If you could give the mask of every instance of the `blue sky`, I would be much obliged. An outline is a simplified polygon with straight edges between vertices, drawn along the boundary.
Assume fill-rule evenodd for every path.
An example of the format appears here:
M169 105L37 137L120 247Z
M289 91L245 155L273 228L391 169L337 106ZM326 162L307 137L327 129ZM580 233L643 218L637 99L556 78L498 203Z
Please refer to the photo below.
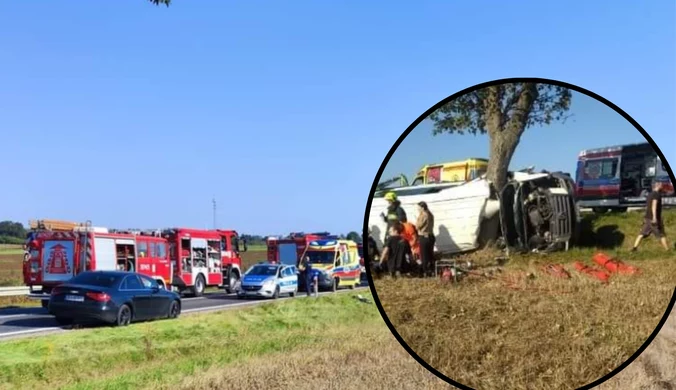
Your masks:
M57 2L0 1L0 158L4 187L0 194L0 219L60 218L116 227L212 226L211 197L217 197L219 226L260 234L305 230L342 232L361 229L365 206L375 173L395 140L421 113L443 98L469 86L496 78L530 76L559 79L582 86L612 100L647 128L669 160L676 160L676 53L675 6L673 2L628 2L620 7L606 2L574 1L559 5L552 2L524 1L518 6L496 1L336 2L189 1L175 0L171 8L155 7L143 0L124 0L104 2L64 0ZM573 158L578 145L571 145L572 156L537 165L563 164ZM529 161L540 157L519 152L518 159ZM532 131L533 143L550 130Z

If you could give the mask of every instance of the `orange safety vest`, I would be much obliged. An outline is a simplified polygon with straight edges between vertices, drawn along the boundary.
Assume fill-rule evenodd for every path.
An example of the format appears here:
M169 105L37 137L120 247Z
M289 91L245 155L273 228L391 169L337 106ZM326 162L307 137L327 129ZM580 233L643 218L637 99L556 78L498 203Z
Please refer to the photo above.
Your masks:
M411 223L405 222L407 223L402 223L403 229L402 236L409 244L412 250L413 254L417 255L420 251L418 240L417 233L415 226Z

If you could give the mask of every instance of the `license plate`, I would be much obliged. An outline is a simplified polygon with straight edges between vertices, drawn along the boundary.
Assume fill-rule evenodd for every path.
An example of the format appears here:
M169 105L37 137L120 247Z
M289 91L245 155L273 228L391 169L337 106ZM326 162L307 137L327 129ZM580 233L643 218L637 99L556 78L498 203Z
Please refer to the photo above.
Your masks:
M79 302L83 302L84 300L84 296L70 295L66 295L65 299L66 301Z

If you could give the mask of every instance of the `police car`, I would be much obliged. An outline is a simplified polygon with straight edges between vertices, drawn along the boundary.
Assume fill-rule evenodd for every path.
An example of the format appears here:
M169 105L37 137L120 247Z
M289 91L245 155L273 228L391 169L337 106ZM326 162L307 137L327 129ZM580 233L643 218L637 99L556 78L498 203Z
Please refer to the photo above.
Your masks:
M278 298L281 294L287 294L293 298L298 290L298 273L296 267L292 265L280 264L260 263L251 267L243 276L240 287L237 293L238 298L242 299L248 297Z

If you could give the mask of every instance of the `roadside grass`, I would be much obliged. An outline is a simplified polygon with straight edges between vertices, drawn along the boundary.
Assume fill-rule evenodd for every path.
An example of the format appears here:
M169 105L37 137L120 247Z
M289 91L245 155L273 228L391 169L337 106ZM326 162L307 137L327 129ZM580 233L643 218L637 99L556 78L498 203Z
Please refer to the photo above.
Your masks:
M359 369L364 377L379 371L382 363L393 362L389 370L395 375L397 366L413 361L397 344L385 326L374 304L366 304L356 299L357 291L311 299L305 298L266 304L253 308L192 315L175 320L135 324L125 328L101 328L77 330L62 334L3 342L0 357L0 389L19 388L102 389L217 388L226 383L238 383L234 388L260 388L262 373L285 388L289 380L300 383L306 378L325 385L329 380L359 385L358 377L349 377L350 368ZM425 382L426 371L414 363L409 369L412 373L407 380L412 384L418 380ZM296 373L307 371L305 364L312 364L317 376L296 378ZM322 366L311 359L321 356L328 366ZM347 374L335 376L338 367ZM288 370L282 374L275 367ZM372 300L367 292L360 293ZM433 376L426 381L437 381Z
M419 356L445 375L471 387L527 389L538 388L576 388L600 378L628 359L645 341L654 330L664 314L676 284L676 252L665 252L654 238L647 239L636 253L628 252L641 225L642 213L586 215L581 245L566 252L543 255L533 254L512 256L499 273L492 277L481 275L481 270L456 284L444 284L437 280L408 279L390 280L376 280L374 285L388 318L405 341ZM612 275L608 286L576 271L571 263L578 260L592 266L591 256L600 250L642 270L639 275ZM459 257L469 259L482 266L494 265L498 251L484 250ZM562 263L571 274L571 279L559 279L543 273L540 266L549 263ZM676 232L676 211L665 211L666 232Z

